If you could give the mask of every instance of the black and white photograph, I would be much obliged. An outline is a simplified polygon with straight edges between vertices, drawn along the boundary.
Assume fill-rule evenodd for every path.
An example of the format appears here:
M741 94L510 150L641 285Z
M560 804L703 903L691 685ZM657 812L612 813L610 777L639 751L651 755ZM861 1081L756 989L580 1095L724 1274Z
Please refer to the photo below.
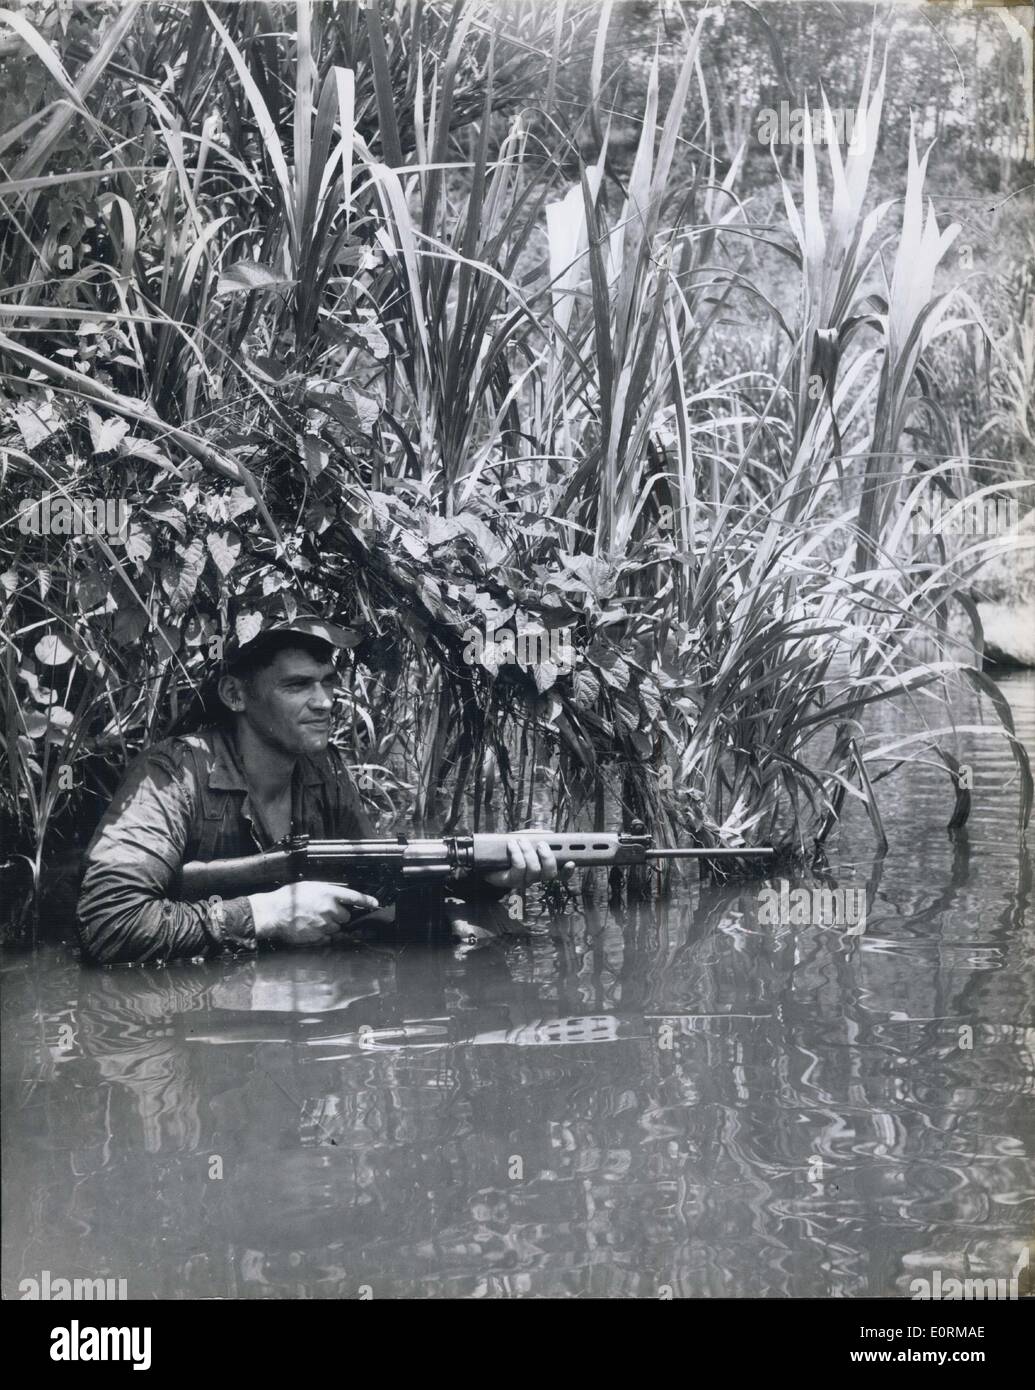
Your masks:
M910 0L11 0L0 11L0 897L3 1212L2 1293L13 1343L39 1303L38 1363L171 1372L188 1305L218 1305L227 1356L238 1326L276 1337L314 1301L370 1303L339 1321L349 1331L394 1302L693 1302L731 1359L764 1304L807 1342L832 1310L826 1373L889 1362L987 1363L1035 1293L1035 918L1031 832L1035 740L1035 126L1032 4Z

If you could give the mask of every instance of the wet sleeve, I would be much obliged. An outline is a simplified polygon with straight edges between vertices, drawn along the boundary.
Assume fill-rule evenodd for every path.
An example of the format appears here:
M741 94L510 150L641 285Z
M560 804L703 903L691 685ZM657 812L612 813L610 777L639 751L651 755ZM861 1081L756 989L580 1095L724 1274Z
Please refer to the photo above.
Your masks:
M140 962L213 955L227 949L255 950L254 926L248 898L202 903L176 902L168 896L183 861L195 807L192 773L186 764L165 752L154 749L133 767L120 787L87 852L77 912L77 928L84 959L93 963Z

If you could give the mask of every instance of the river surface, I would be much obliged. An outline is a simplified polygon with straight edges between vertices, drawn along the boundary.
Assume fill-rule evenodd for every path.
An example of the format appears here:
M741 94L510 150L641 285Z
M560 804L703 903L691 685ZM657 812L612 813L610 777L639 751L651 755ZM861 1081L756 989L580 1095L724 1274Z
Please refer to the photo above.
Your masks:
M880 862L866 815L847 815L827 886L865 890L863 923L772 922L757 884L703 892L693 881L670 903L584 909L558 923L531 919L525 935L477 947L391 942L238 962L84 971L67 944L5 953L3 977L4 1297L30 1278L125 1278L129 1298L901 1296L952 1277L1014 1278L1023 1296L1032 1276L1024 1266L1034 1227L1035 945L1031 853L1017 848L1018 782L1006 743L989 735L960 735L975 781L969 831L953 843L944 831L954 803L946 773L932 764L901 770L878 787L891 849ZM1035 749L1035 676L1003 680L1022 741ZM879 716L892 737L898 716Z

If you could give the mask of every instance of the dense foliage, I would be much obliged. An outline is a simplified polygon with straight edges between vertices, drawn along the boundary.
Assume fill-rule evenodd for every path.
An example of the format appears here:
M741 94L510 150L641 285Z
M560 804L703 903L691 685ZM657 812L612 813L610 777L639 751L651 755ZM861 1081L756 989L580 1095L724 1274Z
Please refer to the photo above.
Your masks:
M0 361L3 371L4 813L39 874L48 837L88 827L126 757L182 715L229 632L251 636L265 614L328 613L353 629L340 737L385 824L522 823L546 806L559 823L641 815L666 836L808 848L828 835L847 794L867 801L879 837L875 770L933 748L955 770L937 714L905 750L882 748L865 721L875 702L919 691L940 698L961 678L985 695L1018 764L1022 822L1031 807L1031 776L1004 700L980 667L981 633L968 587L991 542L914 534L908 521L920 498L1022 487L1032 468L1032 277L1020 253L961 277L960 230L924 200L928 160L906 118L911 87L858 22L861 46L837 49L839 100L853 102L859 141L767 150L754 137L755 102L823 98L794 57L792 9L697 6L302 0L295 4L29 4L7 13L0 68L5 93ZM121 533L39 535L19 524L17 507L45 497L75 503L116 498L129 508ZM997 186L1003 202L1026 160L1013 136L974 153L975 187ZM938 64L911 31L911 60L955 80L950 49ZM491 639L542 633L535 660ZM971 139L935 105L948 142ZM979 41L1014 62L987 24Z

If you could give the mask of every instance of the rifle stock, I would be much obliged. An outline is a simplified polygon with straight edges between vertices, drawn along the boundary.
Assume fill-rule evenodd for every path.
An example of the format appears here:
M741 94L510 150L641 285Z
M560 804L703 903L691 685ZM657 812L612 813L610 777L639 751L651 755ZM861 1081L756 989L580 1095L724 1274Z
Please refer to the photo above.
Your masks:
M182 866L179 882L179 897L183 900L198 900L217 895L223 898L231 898L276 888L296 877L291 850L280 850L237 858L220 859L208 862L194 861Z

